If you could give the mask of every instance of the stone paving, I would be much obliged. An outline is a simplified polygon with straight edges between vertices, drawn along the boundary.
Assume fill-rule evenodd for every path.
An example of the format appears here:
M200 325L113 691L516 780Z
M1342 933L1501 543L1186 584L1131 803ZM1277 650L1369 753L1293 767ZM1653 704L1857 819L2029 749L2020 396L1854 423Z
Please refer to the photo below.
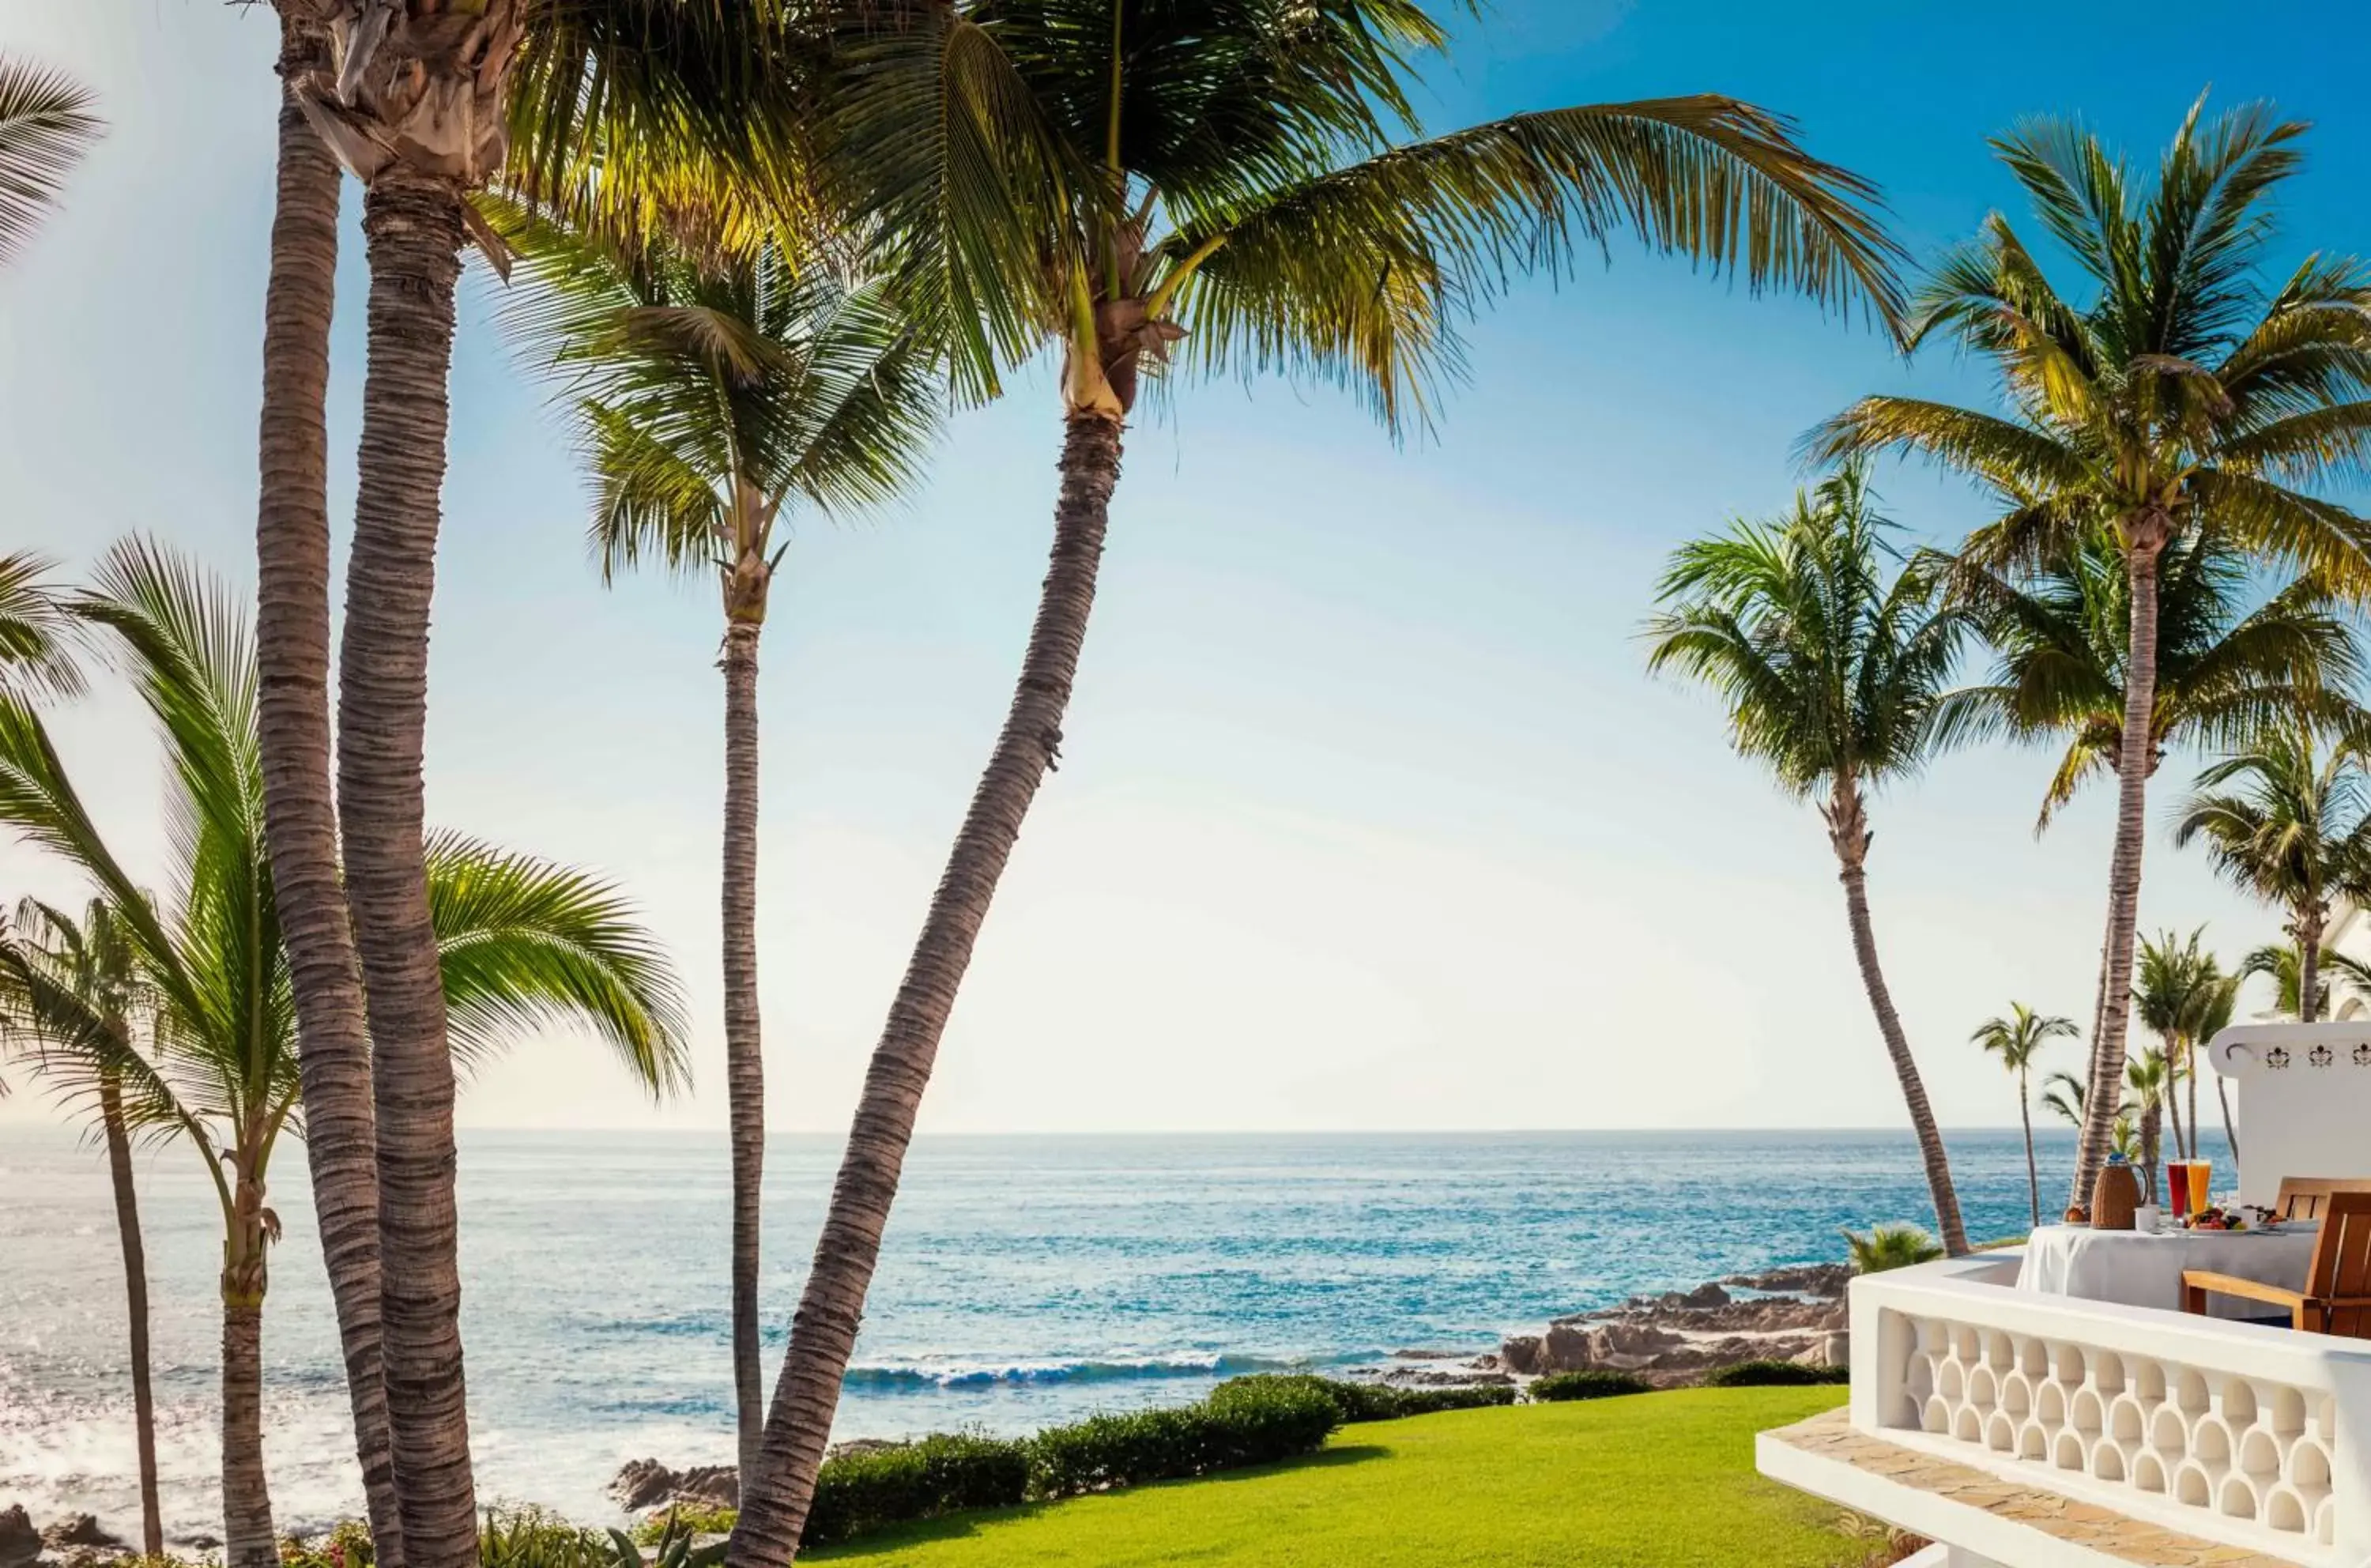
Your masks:
M2019 1523L2055 1539L2077 1544L2143 1568L2298 1568L2289 1561L2248 1549L2217 1544L2053 1493L2021 1485L1947 1459L1892 1444L1856 1430L1841 1409L1765 1435L1790 1447Z

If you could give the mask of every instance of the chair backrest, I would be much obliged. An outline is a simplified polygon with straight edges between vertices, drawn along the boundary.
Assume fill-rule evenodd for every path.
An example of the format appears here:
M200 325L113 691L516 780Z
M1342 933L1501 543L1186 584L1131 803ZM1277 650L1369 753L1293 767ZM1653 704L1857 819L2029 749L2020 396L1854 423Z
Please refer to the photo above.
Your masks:
M2371 1297L2371 1192L2331 1193L2324 1205L2306 1292L2307 1298ZM2323 1332L2342 1337L2371 1339L2371 1308L2356 1306L2331 1309Z
M2282 1179L2274 1209L2286 1220L2317 1220L2321 1218L2331 1196L2336 1193L2371 1193L2371 1179L2285 1176Z

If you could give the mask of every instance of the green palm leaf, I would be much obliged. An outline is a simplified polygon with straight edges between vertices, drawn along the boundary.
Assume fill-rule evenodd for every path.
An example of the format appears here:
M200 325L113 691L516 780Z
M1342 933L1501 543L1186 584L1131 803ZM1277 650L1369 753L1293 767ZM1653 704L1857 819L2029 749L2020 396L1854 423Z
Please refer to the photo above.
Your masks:
M0 57L0 267L15 259L41 217L55 203L65 178L102 129L88 94L65 77L26 62Z

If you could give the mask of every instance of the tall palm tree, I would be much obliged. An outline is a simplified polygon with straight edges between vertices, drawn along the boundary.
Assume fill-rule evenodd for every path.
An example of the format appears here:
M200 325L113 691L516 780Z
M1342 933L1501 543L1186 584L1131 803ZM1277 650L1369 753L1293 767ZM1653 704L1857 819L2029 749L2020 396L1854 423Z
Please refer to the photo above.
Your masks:
M764 1095L758 971L758 654L771 582L789 544L785 506L805 505L828 514L885 504L911 483L936 421L937 358L875 285L853 285L817 258L802 261L773 240L745 253L655 242L630 250L600 233L554 223L518 204L480 203L518 258L524 277L504 314L527 359L558 379L595 484L592 539L606 576L645 560L714 577L722 596L725 745L722 900L727 1097L731 1128L733 1351L742 1474L757 1472L765 1421L758 1293Z
M2319 962L2332 899L2371 897L2371 798L2367 798L2362 752L2356 743L2342 739L2321 754L2309 729L2295 723L2265 731L2250 746L2203 769L2174 827L2177 847L2203 840L2218 872L2240 889L2284 908L2299 959L2296 1015L2305 1023L2318 1020L2320 1009Z
M2041 1102L2062 1120L2079 1131L2085 1124L2088 1092L2088 1079L2062 1069L2053 1071L2045 1079Z
M260 1442L261 1317L278 1219L267 1205L269 1166L281 1132L298 1115L300 1093L290 969L262 841L262 789L257 741L257 674L245 629L220 593L172 557L135 542L110 553L80 613L114 633L162 734L171 770L170 819L177 824L173 898L158 905L133 882L93 824L37 715L0 698L0 823L75 868L108 904L154 1003L147 1051L120 1053L97 1065L120 1071L124 1114L133 1129L187 1138L205 1164L221 1205L224 1227L223 1436L226 1561L238 1568L278 1560ZM654 1094L680 1083L683 1072L679 994L662 957L614 891L586 876L468 839L439 836L427 844L440 995L451 1009L453 1047L464 1061L497 1051L524 1031L574 1024L603 1037ZM52 1058L52 1077L75 1059Z
M464 201L510 154L531 188L575 189L598 147L605 215L634 208L656 181L686 178L711 195L723 182L691 152L724 154L770 199L781 116L757 111L773 99L781 4L710 6L636 0L277 0L283 24L281 188L268 317L259 557L273 868L291 897L307 1112L324 1129L313 1147L314 1178L379 1561L410 1568L469 1568L479 1550L460 1346L448 1028L434 975L421 794L427 626L445 444L454 293L465 236L503 264L503 247ZM366 184L364 225L372 272L358 503L340 673L339 780L330 778L328 552L320 412L335 237L336 176L323 147Z
M1790 794L1817 801L1839 869L1853 946L1862 981L1917 1136L1941 1237L1953 1256L1968 1251L1944 1146L1880 966L1867 897L1869 792L1915 775L1932 753L1937 710L1966 628L1957 613L1937 605L1937 580L1917 561L1886 578L1883 560L1890 523L1879 513L1863 469L1855 464L1827 478L1810 494L1798 492L1792 513L1770 522L1736 521L1726 533L1686 543L1673 554L1658 588L1660 611L1648 625L1650 670L1674 670L1711 688L1728 709L1732 744L1741 755L1764 763Z
M2072 553L2089 530L2110 528L2122 556L2130 605L2116 832L2110 867L2099 1021L2091 1057L2090 1118L2078 1145L2074 1193L2083 1202L2108 1147L2123 1068L2149 765L2157 732L2160 568L2168 548L2209 523L2250 554L2310 571L2352 597L2371 587L2371 523L2315 492L2321 480L2353 467L2371 441L2371 266L2318 253L2270 287L2261 267L2278 229L2270 202L2299 166L2303 125L2254 104L2205 121L2201 100L2148 178L2076 123L2045 118L2026 122L1992 144L2030 196L2041 226L2078 269L2088 298L2063 296L2007 216L1989 217L1978 237L1947 256L1914 300L1912 346L1942 337L1992 363L2007 394L2001 414L1899 396L1867 397L1813 432L1808 450L1821 459L1892 449L1916 453L1969 475L1995 497L2002 513L1968 542L1967 555L2024 569Z
M103 128L87 92L66 77L27 62L0 56L0 268L13 261L42 217L56 202L65 178Z
M2149 769L2151 778L2178 746L2238 747L2272 723L2293 723L2302 714L2336 732L2371 727L2371 719L2350 696L2367 673L2358 627L2341 597L2315 574L2299 575L2265 594L2261 565L2211 524L2169 545L2158 565L2158 633ZM2102 528L2083 532L2070 551L2024 573L1977 559L1952 558L1952 591L1966 601L1995 658L1986 680L1955 693L1949 707L1949 739L2064 740L2065 750L2046 789L2035 825L2039 835L2087 781L2119 767L2130 622L2129 579L2116 537Z
M2132 999L2141 1023L2157 1036L2169 1064L2169 1107L2180 1158L2197 1157L2196 1048L2204 1043L2198 1025L2224 979L2215 958L2203 949L2203 925L2183 939L2171 929L2140 942ZM2186 1083L2188 1139L2184 1138L2185 1118L2177 1090Z
M2031 1124L2030 1073L2042 1048L2053 1039L2074 1037L2078 1032L2072 1020L2057 1015L2039 1015L2022 1003L2012 1002L2009 1015L1985 1020L1971 1037L1971 1043L1997 1058L2017 1081L2029 1176L2031 1224L2041 1225L2038 1174Z
M38 1074L61 1065L69 1079L90 1090L87 1108L97 1119L108 1159L124 1269L143 1552L150 1560L161 1560L164 1548L157 1481L145 1262L123 1098L124 1059L133 1053L133 1031L154 1006L138 964L135 947L108 903L93 899L81 921L37 900L21 901L12 930L0 937L0 1054L17 1050Z
M1651 248L1835 305L1894 309L1893 250L1870 211L1870 187L1803 152L1783 121L1731 98L1699 97L1544 110L1425 139L1411 103L1417 57L1446 39L1423 0L958 0L895 7L902 23L842 40L821 152L885 249L901 301L949 344L967 391L993 390L995 364L1060 345L1063 434L1050 560L1014 695L879 1037L769 1413L764 1467L747 1479L728 1559L735 1568L773 1568L794 1554L917 1111L978 933L1029 807L1054 764L1093 603L1127 424L1146 378L1169 369L1220 375L1281 370L1349 386L1394 428L1424 420L1437 374L1456 363L1456 321L1517 268L1553 268L1627 227Z
M2192 1038L2202 1046L2231 1023L2235 1015L2238 992L2245 977L2243 973L2219 976L2203 993ZM2241 1157L2229 1100L2226 1080L2220 1072L2214 1074L2226 1145L2236 1164ZM2194 1110L2192 1121L2193 1138L2198 1135Z

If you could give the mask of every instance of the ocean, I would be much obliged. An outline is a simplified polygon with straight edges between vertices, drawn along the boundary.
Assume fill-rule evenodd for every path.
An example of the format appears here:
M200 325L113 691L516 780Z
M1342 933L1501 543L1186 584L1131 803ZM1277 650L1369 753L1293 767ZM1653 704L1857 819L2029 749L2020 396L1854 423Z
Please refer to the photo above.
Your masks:
M923 1137L914 1147L839 1414L838 1436L896 1436L966 1426L1020 1433L1090 1412L1196 1398L1220 1378L1270 1367L1349 1367L1408 1348L1474 1352L1557 1315L1773 1264L1839 1258L1838 1228L1921 1216L1927 1204L1908 1135L1709 1133ZM727 1170L721 1134L464 1134L460 1173L466 1355L475 1457L483 1497L547 1505L592 1523L616 1517L602 1488L627 1458L729 1463L733 1447L726 1275ZM137 1524L119 1249L102 1154L65 1129L0 1127L0 1505L21 1501L38 1520L85 1508L125 1532ZM215 1533L218 1206L192 1152L174 1145L140 1157L168 1534ZM359 1486L301 1149L291 1138L276 1157L272 1199L287 1229L273 1260L265 1328L268 1459L282 1529L310 1529L358 1510ZM839 1151L835 1139L782 1136L769 1143L764 1299L769 1387ZM2028 1221L2022 1143L2013 1130L1949 1136L1972 1236L2021 1234ZM2063 1194L2072 1135L2043 1134L2044 1208Z

